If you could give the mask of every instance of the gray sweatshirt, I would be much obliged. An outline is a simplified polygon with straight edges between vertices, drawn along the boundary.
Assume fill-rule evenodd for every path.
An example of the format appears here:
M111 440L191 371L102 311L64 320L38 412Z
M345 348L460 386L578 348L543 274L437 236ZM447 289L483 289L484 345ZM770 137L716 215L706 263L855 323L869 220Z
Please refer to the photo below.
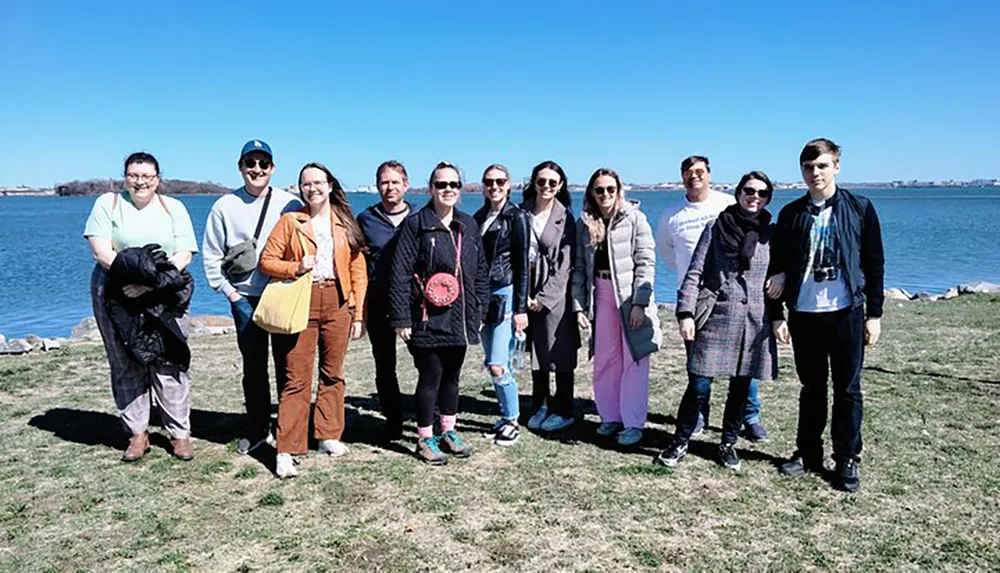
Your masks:
M211 288L227 297L235 291L244 296L260 296L270 279L256 269L243 280L232 282L222 273L221 262L229 248L252 238L265 200L265 193L255 198L242 187L219 198L214 204L209 215L204 233L202 252L206 277ZM273 228L283 213L301 208L303 204L294 195L272 186L269 191L272 195L260 234L257 239L256 254L258 260Z

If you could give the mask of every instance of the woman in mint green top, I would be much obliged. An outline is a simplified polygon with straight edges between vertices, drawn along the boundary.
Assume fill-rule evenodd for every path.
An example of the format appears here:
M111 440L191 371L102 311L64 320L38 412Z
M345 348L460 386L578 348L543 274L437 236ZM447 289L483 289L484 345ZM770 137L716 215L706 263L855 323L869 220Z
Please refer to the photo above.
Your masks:
M104 194L97 199L86 223L84 234L89 243L96 265L90 282L94 313L108 356L113 394L124 426L131 436L122 460L127 462L139 460L149 449L148 427L151 405L151 392L155 393L164 424L170 435L174 456L187 460L193 456L190 441L190 379L187 372L174 365L144 365L127 352L115 330L104 303L104 287L111 265L118 253L125 249L155 243L160 245L172 263L181 271L188 265L197 249L196 237L187 210L179 200L159 195L160 175L158 162L151 154L139 152L126 158L124 188L121 192ZM121 290L127 297L138 297L153 289L142 285L127 285ZM186 336L190 317L186 314L177 323Z

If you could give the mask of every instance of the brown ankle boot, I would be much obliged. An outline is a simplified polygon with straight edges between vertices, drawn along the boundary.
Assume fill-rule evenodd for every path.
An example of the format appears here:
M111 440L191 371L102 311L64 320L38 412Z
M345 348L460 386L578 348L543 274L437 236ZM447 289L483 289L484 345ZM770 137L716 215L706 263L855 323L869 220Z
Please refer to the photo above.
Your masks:
M134 462L139 460L150 450L148 432L133 435L130 439L128 446L121 459L122 462Z
M183 438L181 439L177 439L171 440L172 454L177 458L184 461L189 461L193 459L193 451L190 439L188 438Z

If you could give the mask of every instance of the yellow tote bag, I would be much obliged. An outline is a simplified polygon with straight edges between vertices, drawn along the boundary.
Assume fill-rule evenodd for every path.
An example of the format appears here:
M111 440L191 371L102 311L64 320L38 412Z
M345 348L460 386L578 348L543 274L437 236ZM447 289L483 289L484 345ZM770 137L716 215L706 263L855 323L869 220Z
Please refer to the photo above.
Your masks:
M263 329L271 333L286 334L295 334L303 331L307 328L311 300L312 280L312 272L310 271L293 280L272 279L265 288L253 316L253 321ZM297 234L302 245L303 253L309 253L300 229Z

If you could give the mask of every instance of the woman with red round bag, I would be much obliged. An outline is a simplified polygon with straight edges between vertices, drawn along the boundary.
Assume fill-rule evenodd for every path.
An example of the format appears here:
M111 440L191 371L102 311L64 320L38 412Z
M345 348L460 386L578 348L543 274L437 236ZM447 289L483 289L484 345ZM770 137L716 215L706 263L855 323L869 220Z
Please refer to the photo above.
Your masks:
M428 189L432 199L420 211L402 224L393 258L390 286L390 324L407 344L418 372L418 380L415 396L417 415L418 443L415 452L418 458L432 465L444 465L449 454L457 457L469 457L472 448L460 438L455 430L459 396L459 377L468 346L479 344L479 330L488 294L489 276L478 226L472 217L456 208L462 186L460 171L453 165L442 161L431 173ZM441 435L436 437L432 431L435 405L440 412Z

